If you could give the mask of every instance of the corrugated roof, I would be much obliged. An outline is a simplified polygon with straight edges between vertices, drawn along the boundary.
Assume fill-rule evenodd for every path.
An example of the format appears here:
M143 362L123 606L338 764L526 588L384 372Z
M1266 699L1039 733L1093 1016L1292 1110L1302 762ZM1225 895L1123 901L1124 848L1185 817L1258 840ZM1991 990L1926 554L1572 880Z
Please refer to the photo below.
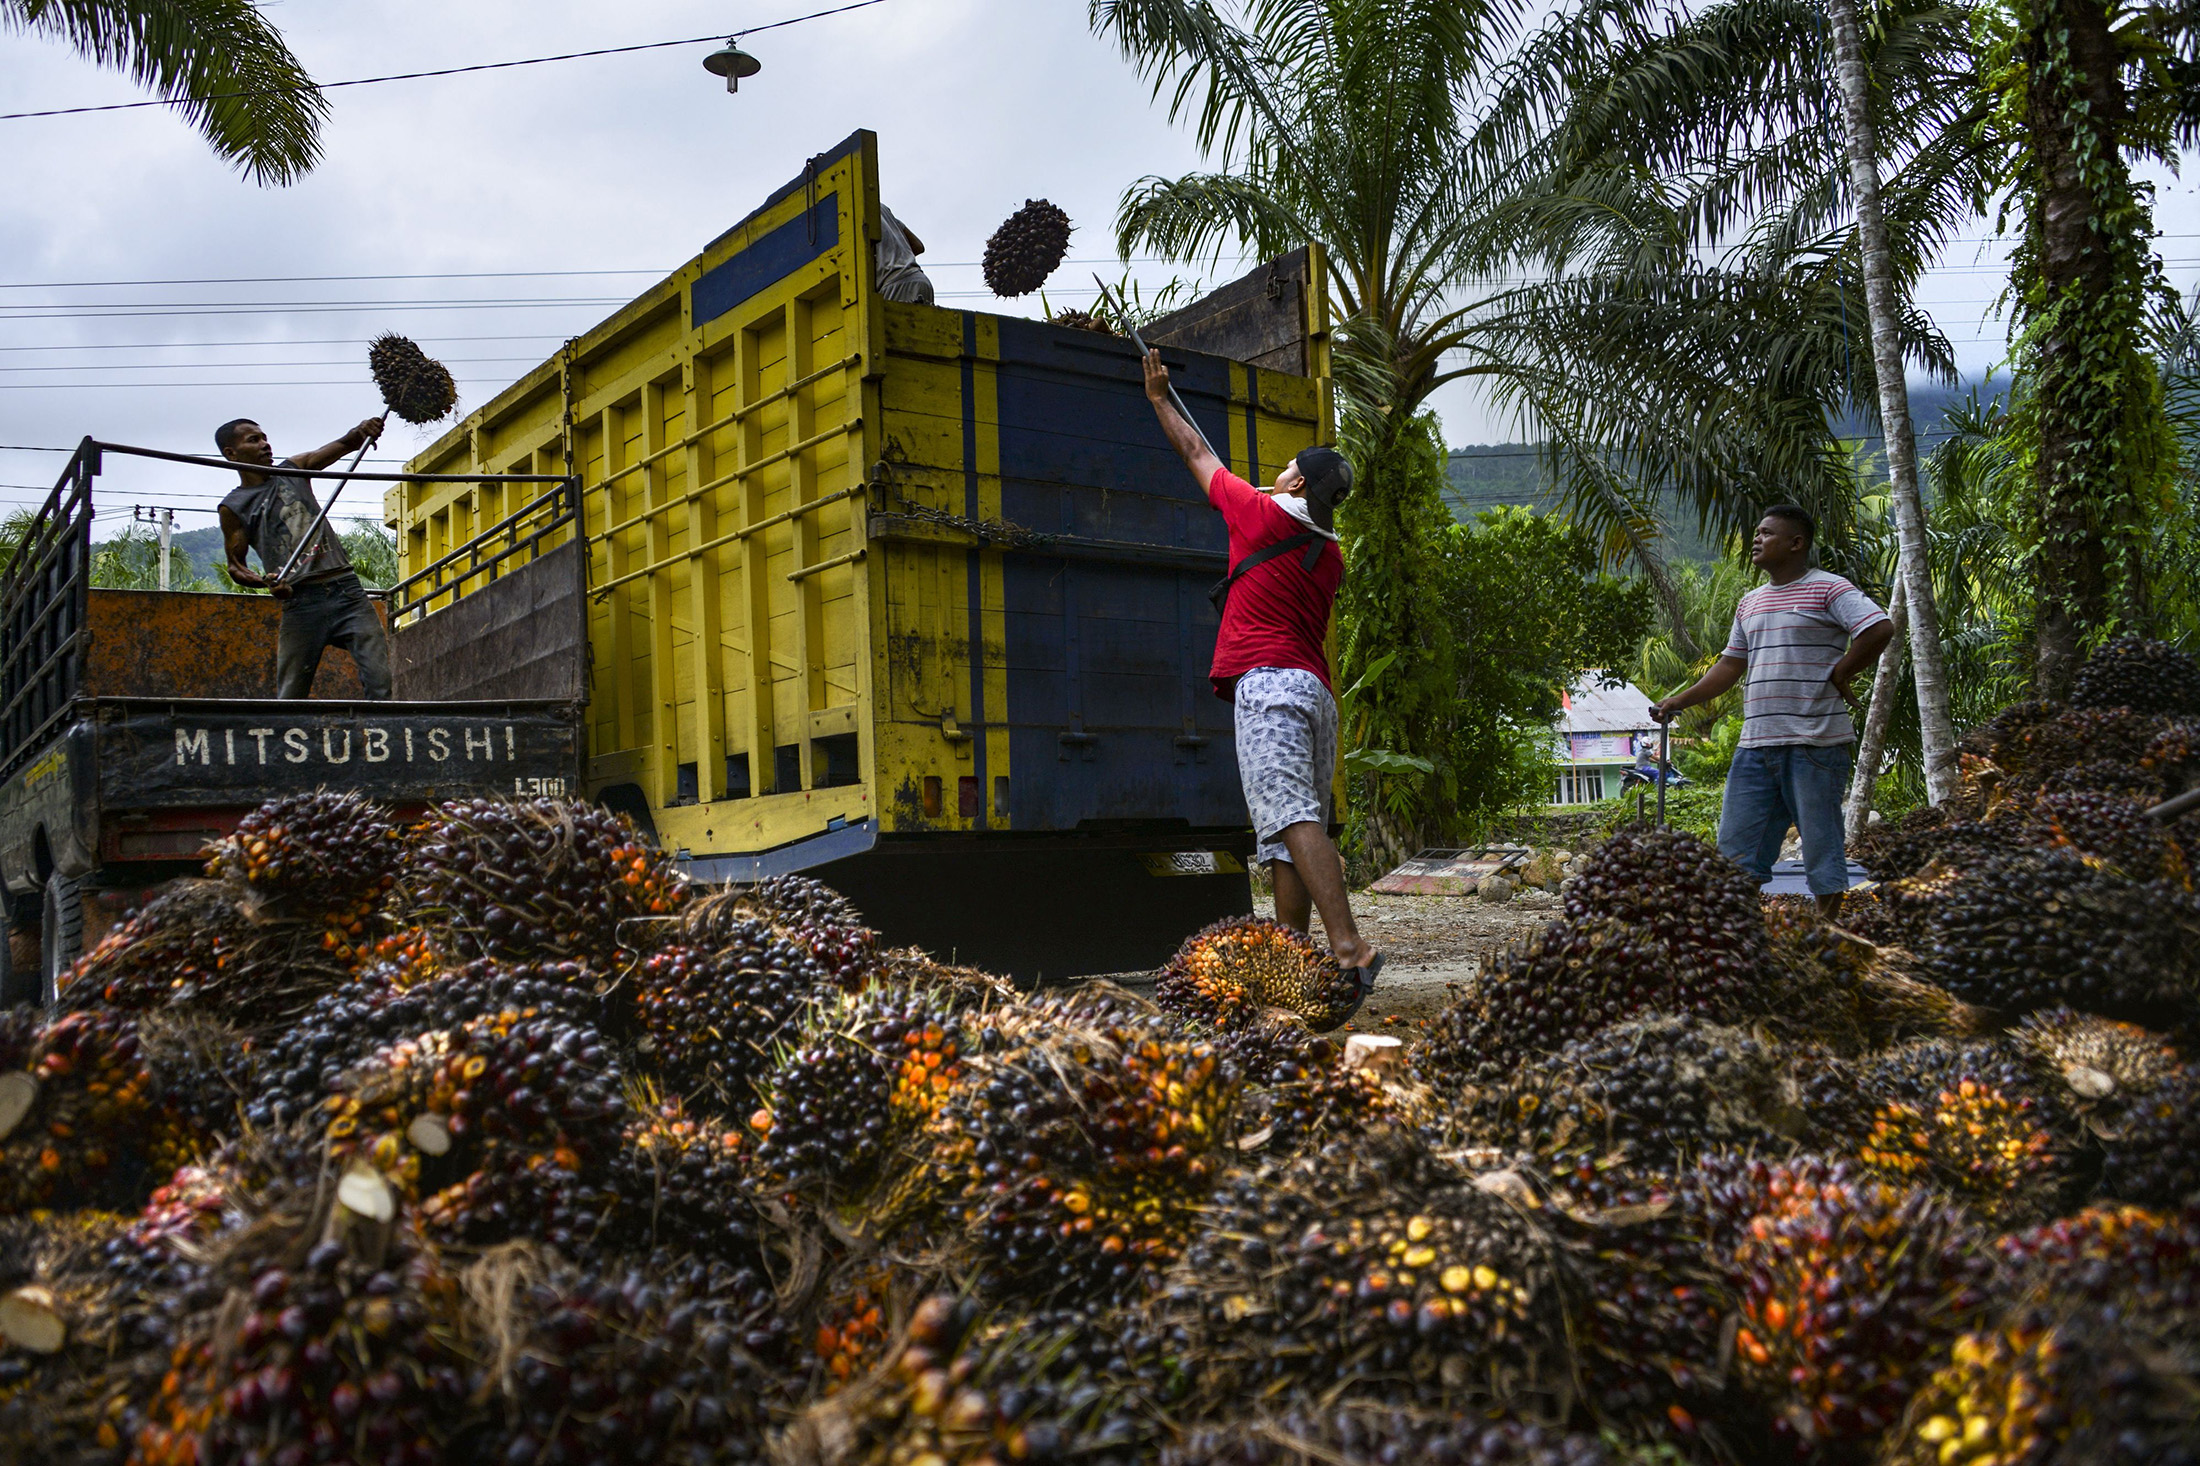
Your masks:
M1557 723L1562 732L1616 732L1654 729L1656 724L1649 714L1652 699L1633 684L1624 680L1615 685L1605 686L1601 672L1593 670L1583 674L1562 696L1562 712Z

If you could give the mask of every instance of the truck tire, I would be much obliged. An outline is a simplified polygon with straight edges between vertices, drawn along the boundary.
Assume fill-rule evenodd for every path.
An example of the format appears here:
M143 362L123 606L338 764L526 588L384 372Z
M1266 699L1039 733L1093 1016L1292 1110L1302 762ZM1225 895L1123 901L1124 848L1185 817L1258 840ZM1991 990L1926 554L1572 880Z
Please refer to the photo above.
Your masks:
M84 916L81 890L73 879L56 873L47 880L44 890L41 935L42 954L41 1001L49 1008L56 1005L61 981L81 954Z
M12 925L0 918L0 1008L24 1004L40 1004L44 997L42 973L37 967L28 965L18 966L12 959Z

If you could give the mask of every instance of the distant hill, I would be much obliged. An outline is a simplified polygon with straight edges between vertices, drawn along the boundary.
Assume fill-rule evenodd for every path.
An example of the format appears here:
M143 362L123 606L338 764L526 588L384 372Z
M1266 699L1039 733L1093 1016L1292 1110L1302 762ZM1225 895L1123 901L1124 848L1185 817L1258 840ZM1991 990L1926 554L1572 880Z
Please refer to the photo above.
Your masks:
M1466 522L1483 510L1503 506L1525 506L1545 513L1558 505L1544 484L1533 442L1457 446L1449 452L1444 497L1456 520ZM1966 405L1978 384L1967 382L1951 387L1916 382L1911 385L1911 413L1921 452L1928 452L1947 435L1947 413ZM1681 523L1666 523L1668 554L1679 559L1708 562L1721 558L1720 551L1684 513ZM1841 425L1844 433L1860 439L1865 452L1877 456L1882 446L1874 427L1858 414ZM2006 380L1996 380L1992 391L1980 393L1981 403L1997 400L2006 391Z

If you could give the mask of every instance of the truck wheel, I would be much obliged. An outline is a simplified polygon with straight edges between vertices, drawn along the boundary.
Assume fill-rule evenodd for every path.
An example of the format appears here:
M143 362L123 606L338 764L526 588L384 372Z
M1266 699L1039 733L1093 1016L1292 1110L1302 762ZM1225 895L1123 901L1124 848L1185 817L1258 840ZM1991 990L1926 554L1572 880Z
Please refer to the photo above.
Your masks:
M84 915L81 892L74 880L56 873L46 881L41 929L42 953L42 1002L50 1008L57 1003L60 983L81 953Z
M23 1004L37 1004L43 1000L42 972L36 965L16 963L12 957L14 931L10 924L0 918L0 1008Z

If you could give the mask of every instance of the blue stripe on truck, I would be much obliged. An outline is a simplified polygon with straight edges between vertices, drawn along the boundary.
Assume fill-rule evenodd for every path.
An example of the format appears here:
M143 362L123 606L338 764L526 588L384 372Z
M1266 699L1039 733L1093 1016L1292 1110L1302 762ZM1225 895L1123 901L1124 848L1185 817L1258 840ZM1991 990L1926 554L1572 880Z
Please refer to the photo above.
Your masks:
M800 216L767 232L739 253L699 276L692 288L693 325L698 327L732 310L782 278L838 246L839 217L836 194L828 193L815 202L807 218Z

